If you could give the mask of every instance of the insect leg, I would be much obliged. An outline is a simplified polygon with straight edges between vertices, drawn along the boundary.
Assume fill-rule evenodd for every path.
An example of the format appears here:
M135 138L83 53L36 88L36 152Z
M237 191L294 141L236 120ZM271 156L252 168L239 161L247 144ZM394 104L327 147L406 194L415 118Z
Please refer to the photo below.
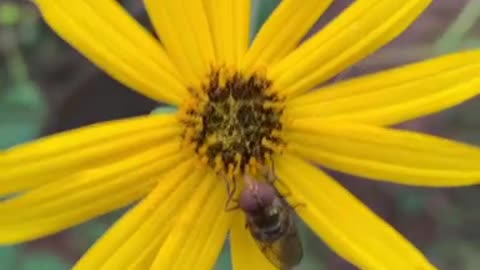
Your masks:
M289 187L279 178L277 176L275 173L275 168L273 160L271 163L271 168L267 170L266 169L265 175L266 181L274 187L278 186L281 188L277 188L277 190L280 194L280 189L284 192L281 192L282 197L290 197L291 195L291 191Z
M279 178L277 177L275 173L275 168L274 163L275 162L271 161L271 168L266 169L264 173L265 173L265 175L266 181L270 184L274 186L275 182L279 181L280 182L281 182Z
M236 180L234 179L231 180L232 184L231 186L229 181L228 178L225 178L227 185L226 183L228 198L225 204L225 209L226 211L230 211L235 210L239 208L239 204L237 200L234 199L234 196L236 192L237 188ZM236 204L232 206L230 205L232 201L236 203Z

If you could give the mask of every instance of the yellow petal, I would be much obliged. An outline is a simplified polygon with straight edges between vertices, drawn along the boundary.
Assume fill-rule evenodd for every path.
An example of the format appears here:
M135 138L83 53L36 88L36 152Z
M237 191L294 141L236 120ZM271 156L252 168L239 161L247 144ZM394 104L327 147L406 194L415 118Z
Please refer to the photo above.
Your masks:
M239 61L244 55L247 50L249 44L251 0L237 0L233 1L217 0L203 0L209 23L211 34L212 32L214 46L217 58L219 64L229 66L238 64Z
M162 143L166 140L179 136L181 132L181 128L174 116L162 115L151 115L149 116L139 117L96 124L75 130L64 132L13 148L3 153L0 157L0 195L24 190L55 181L59 178L79 171L104 165L120 160L145 149Z
M256 67L267 66L277 62L293 50L310 29L312 26L328 7L332 2L332 0L303 0L300 4L298 0L283 0L274 11L270 17L261 28L254 40L242 64L244 69L250 72L254 72Z
M163 209L169 214L171 209L164 209L165 203L181 203L187 194L177 187L185 178L192 181L186 182L195 185L199 181L191 177L200 177L197 173L190 177L186 177L187 173L191 171L193 164L191 160L181 164L169 173L159 178L159 182L156 188L141 202L118 221L88 251L75 266L74 270L100 269L111 257L115 256L116 252L128 241L131 241L133 246L137 242L145 240L141 237L131 238L140 228L157 221L155 217L163 214ZM162 228L170 228L164 220L158 220L158 225L164 225L157 228L159 233L157 234L162 241ZM159 246L154 246L153 248L149 246L145 249L152 249L156 252ZM158 238L151 242L160 242ZM136 254L129 254L130 258ZM138 257L148 257L146 255ZM180 191L173 193L171 191ZM142 262L134 262L139 264ZM143 231L144 234L148 231ZM149 269L147 267L142 269Z
M335 181L313 166L298 158L290 155L284 155L276 161L277 174L292 193L288 200L303 203L295 209L305 222L337 253L361 269L390 270L420 269L425 270L431 270L435 269L416 248L390 226L377 216L356 198Z
M250 270L254 269L271 270L277 270L277 268L271 264L261 251L255 242L249 231L245 226L246 222L245 215L239 210L234 217L232 224L231 239L232 265L234 270Z
M480 182L480 149L475 147L428 135L413 132L389 129L358 124L335 122L325 122L320 119L312 119L308 120L298 120L291 124L287 138L292 150L305 157L327 167L350 174L385 181L390 181L403 184L429 186L459 186L476 184Z
M402 1L380 0L359 0L355 2L328 25L290 54L271 68L268 75L275 82L275 86L280 92L290 95L298 95L327 80L365 57L390 41L407 28L412 22L429 4L431 0L408 0Z
M130 254L134 254L133 263L127 263L126 265L122 265L122 269L131 270L142 270L149 269L155 257L158 250L165 239L168 233L171 229L171 225L165 225L165 227L159 229L156 233L145 245L141 247L140 251L135 251Z
M186 162L161 178L152 193L123 218L116 223L99 241L76 266L74 270L89 269L115 270L120 269L149 269L156 255L172 228L172 220L181 212L195 188L199 186L205 172L204 170L195 170L193 162Z
M35 0L34 2L38 5L46 21L59 35L98 66L108 73L114 78L146 96L156 100L173 104L179 104L188 93L184 85L180 82L178 73L166 55L160 44L114 0L104 0L100 1L94 0L75 1L65 0Z
M168 143L161 146L133 156L128 159L107 166L81 172L41 187L0 203L0 243L11 243L29 240L44 236L80 223L132 203L151 190L157 181L160 175L173 168L187 156L185 152L178 154L179 143Z
M177 254L177 260L171 269L183 269L187 270L194 269L199 269L212 270L221 251L231 224L232 212L225 210L225 203L227 199L227 194L224 183L214 175L212 173L207 181L215 181L219 182L210 196L207 202L197 215L196 225L192 226L189 232L188 240Z
M214 218L206 212L210 201L218 203L218 200L210 200L219 188L223 188L221 192L225 192L224 183L215 177L210 176L203 181L187 201L185 207L172 222L172 229L159 251L150 270L177 269L193 269L191 268L183 268L173 267L177 264L182 262L178 260L186 260L186 258L178 255L184 252L191 254L188 249L198 245L207 243L188 243L189 240L196 241L189 236L194 232L204 231L206 225L211 223L211 219L207 221L208 217ZM207 269L202 266L196 266L195 269Z
M202 0L183 1L151 0L144 0L145 6L149 14L153 25L173 62L177 65L184 79L189 86L198 86L200 82L209 72L211 65L215 65L215 55L213 42L208 23L208 21Z
M445 109L458 104L480 93L480 50L474 50L450 55L365 76L318 89L312 92L291 100L288 106L287 113L294 119L314 117L323 118L330 120L348 121L379 125L391 125Z
M217 261L225 242L229 230L231 226L232 220L232 214L224 211L219 214L219 216L215 222L215 226L213 227L209 233L209 238L204 242L210 244L206 245L203 245L198 257L197 260L198 265L204 265L210 267L205 269L213 269L213 267Z

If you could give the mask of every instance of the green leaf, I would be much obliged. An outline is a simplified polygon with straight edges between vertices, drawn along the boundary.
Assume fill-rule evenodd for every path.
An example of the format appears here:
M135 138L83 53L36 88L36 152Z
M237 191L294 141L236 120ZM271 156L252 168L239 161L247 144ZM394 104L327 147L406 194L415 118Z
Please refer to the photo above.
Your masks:
M255 0L253 1L252 10L251 26L252 28L250 32L251 32L250 40L252 41L263 24L280 2L280 0Z
M406 215L414 215L421 214L424 210L426 204L425 200L426 202L427 197L420 192L410 191L404 191L406 192L399 191L401 192L397 192L396 201L397 199L398 206L402 212Z
M15 269L18 260L19 254L19 247L15 246L11 246L13 247L1 247L0 250L0 264L1 268L0 269Z
M40 133L47 116L47 104L35 85L27 81L17 85L6 93L0 100L0 148L7 148L17 144L25 142L37 137Z
M323 262L328 254L331 252L328 248L310 228L300 218L296 218L296 225L300 239L301 240L304 254L302 260L297 268L305 270L322 270L327 269Z
M11 3L2 3L4 4L0 4L0 24L5 25L13 25L17 24L20 20L21 16L20 8L18 5Z
M151 111L151 114L172 114L177 112L178 111L177 107L171 106L160 106Z
M48 253L37 253L35 254L25 254L21 261L20 265L19 270L65 270L69 269L69 265L65 261L59 257Z
M462 43L462 48L471 49L480 48L480 39L478 38L468 38L470 39L465 39Z
M223 248L222 251L217 260L216 267L215 265L214 270L228 270L232 269L231 264L231 256L230 251L231 253L230 245L229 241L226 241L226 243Z

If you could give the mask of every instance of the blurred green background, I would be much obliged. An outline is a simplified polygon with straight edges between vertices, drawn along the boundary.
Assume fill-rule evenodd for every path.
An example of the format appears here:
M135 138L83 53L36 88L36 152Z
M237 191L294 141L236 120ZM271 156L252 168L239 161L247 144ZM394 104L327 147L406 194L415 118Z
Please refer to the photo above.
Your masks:
M150 112L157 104L130 91L108 77L56 36L44 23L31 2L15 0L0 0L0 150L34 138L92 123ZM480 215L478 209L480 191L478 187L447 189L431 189L401 186L364 180L331 172L343 184L426 253L439 269L470 270L480 270ZM427 11L403 34L393 42L357 65L341 77L345 78L356 76L466 48L480 47L480 0L458 0L454 1L435 1ZM67 270L123 212L119 211L53 236L13 247L0 247L0 270ZM464 141L480 145L480 100L477 98L453 109L438 114L402 124L401 127ZM332 253L304 226L300 227L306 253L304 260L298 269L350 270L355 268ZM277 0L257 0L254 5L253 32L259 27L278 2ZM338 0L318 22L311 33L317 31L352 1ZM138 20L149 27L147 18L140 1L122 1ZM216 269L226 270L230 268L228 247L224 249Z

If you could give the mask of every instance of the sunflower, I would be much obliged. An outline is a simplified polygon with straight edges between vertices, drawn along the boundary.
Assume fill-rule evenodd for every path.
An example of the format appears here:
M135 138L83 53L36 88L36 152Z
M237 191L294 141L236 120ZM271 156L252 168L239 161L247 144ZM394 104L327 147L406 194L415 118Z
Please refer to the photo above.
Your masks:
M44 138L3 151L0 156L0 195L12 195L0 203L0 244L11 244L43 237L139 201L86 253L73 269L211 269L229 233L234 269L275 269L257 247L245 224L245 214L241 211L226 211L225 202L231 198L225 185L236 184L241 191L244 174L258 176L263 168L273 166L278 189L288 190L287 200L292 204L302 203L295 211L335 252L361 269L436 269L411 243L314 164L353 175L402 184L437 187L474 185L480 181L480 150L475 147L431 136L385 127L448 108L480 93L480 51L465 51L329 85L319 86L391 40L404 30L432 2L425 0L357 0L323 29L304 42L303 37L333 0L283 0L259 31L253 42L249 42L251 4L249 0L200 0L178 1L143 0L159 40L146 31L114 0L35 0L47 23L63 38L111 76L132 89L159 102L177 106L176 112L142 116L96 124Z

